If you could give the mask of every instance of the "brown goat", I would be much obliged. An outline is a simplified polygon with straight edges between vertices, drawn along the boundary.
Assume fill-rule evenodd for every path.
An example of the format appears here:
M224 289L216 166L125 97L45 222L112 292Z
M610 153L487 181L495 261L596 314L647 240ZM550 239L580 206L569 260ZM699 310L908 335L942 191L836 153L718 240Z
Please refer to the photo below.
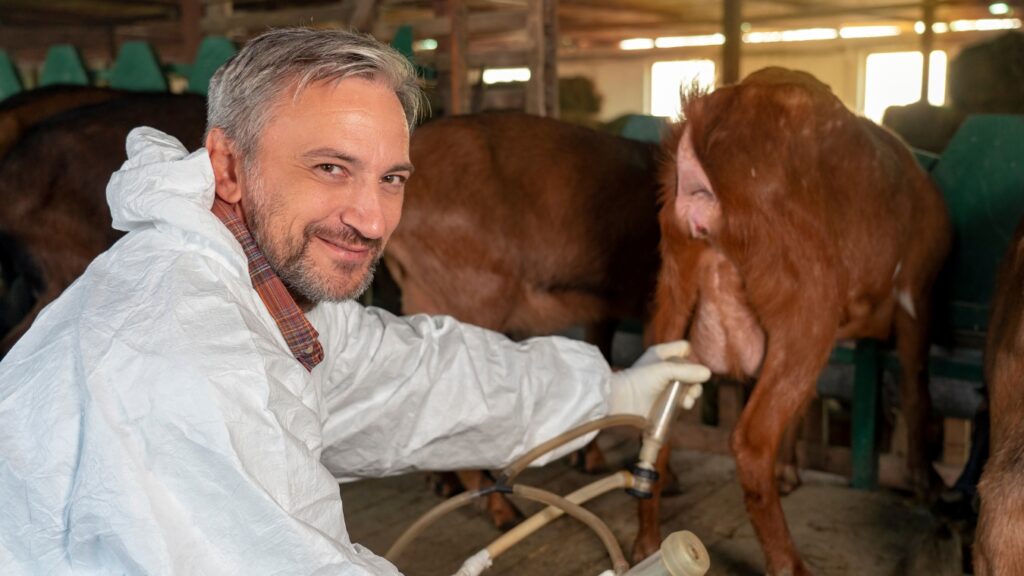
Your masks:
M1021 417L1024 412L1024 220L1022 220L1001 266L988 328L985 355L985 376L989 394L991 455L985 467L978 486L981 502L973 552L974 558L974 573L980 576L1024 574L1024 534L1020 530L1024 517L1024 493L1021 489L1021 481L1024 475L1024 421Z
M684 118L669 146L674 158L663 186L661 214L663 267L659 276L651 338L661 342L687 335L699 360L717 372L758 380L730 439L748 512L763 549L768 574L806 574L782 514L774 470L780 439L816 392L816 382L837 339L857 338L887 339L894 333L902 371L902 404L909 428L908 480L917 490L926 491L938 478L924 457L925 426L930 408L926 370L930 289L950 248L950 226L943 199L904 144L888 131L849 112L827 87L806 73L770 68L752 74L741 83L684 101ZM657 536L640 535L653 547Z
M623 139L553 120L518 114L488 114L445 118L419 127L411 139L411 158L418 170L408 183L402 221L385 250L385 263L402 291L402 313L444 314L518 338L554 333L572 326L589 326L588 335L608 356L614 319L645 317L658 269L657 190L657 146ZM497 526L506 526L518 520L518 512L497 493L485 504ZM489 482L478 471L463 471L458 474L466 488L479 488Z
M36 89L11 96L0 102L0 159L10 150L26 131L36 124L65 111L122 97L126 92L111 89L82 86L55 85Z
M153 126L180 138L191 150L199 146L205 125L205 98L192 95L146 94L123 95L115 100L71 110L40 123L28 130L0 162L0 247L0 357L4 356L31 324L40 310L53 300L82 273L91 261L120 237L121 233L113 229L104 191L110 176L126 158L124 143L129 130L140 125Z

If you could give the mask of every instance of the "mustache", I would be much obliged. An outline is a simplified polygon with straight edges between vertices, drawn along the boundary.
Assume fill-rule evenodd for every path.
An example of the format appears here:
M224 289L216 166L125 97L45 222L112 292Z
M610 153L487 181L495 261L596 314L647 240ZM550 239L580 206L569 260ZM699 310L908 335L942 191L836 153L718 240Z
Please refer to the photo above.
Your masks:
M347 246L355 248L364 248L376 252L381 250L383 243L382 239L378 238L368 238L360 233L352 227L345 225L337 226L321 225L312 225L306 228L305 233L307 241L314 235L343 246Z

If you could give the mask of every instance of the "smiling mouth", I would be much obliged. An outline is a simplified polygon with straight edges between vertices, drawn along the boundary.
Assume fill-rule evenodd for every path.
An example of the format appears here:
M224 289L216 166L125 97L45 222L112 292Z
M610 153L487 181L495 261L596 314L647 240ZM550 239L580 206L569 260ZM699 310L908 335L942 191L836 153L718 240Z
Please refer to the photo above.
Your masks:
M355 262L365 260L373 254L374 250L372 245L361 243L354 243L331 239L316 234L315 238L335 257L343 260Z

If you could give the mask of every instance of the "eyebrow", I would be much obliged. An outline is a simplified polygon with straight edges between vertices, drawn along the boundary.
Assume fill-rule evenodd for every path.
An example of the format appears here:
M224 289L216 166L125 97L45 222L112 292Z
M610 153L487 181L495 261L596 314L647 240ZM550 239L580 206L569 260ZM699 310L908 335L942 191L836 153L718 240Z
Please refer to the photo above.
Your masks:
M334 158L353 165L357 167L362 167L363 162L355 157L333 148L325 147L315 149L305 152L302 156L309 159L321 158L325 157ZM389 173L403 171L414 172L414 166L410 163L399 163L388 168L384 173Z

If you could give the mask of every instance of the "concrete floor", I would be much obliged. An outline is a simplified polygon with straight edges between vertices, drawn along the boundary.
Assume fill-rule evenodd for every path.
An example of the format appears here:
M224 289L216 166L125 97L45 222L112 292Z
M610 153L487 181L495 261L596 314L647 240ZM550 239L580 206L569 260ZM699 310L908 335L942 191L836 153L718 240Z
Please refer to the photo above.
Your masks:
M848 488L843 477L807 472L799 489L783 499L783 506L794 540L806 564L817 576L874 575L914 575L941 576L962 574L959 535L911 499L890 491L863 492ZM711 576L764 574L763 556L746 513L732 458L680 450L673 455L673 464L679 479L680 494L663 500L662 535L686 528L698 535L711 553ZM382 555L408 525L439 502L423 473L342 485L342 494L351 538ZM611 566L603 547L590 531L570 518L558 519L497 559L487 575L596 575ZM416 541L396 563L409 576L449 575L455 573L462 561L500 535L481 511L468 506L442 519ZM586 506L609 524L628 556L636 530L636 504L633 498L618 490L601 497ZM565 494L595 479L561 461L525 472L519 481ZM613 467L628 466L638 444L627 435L613 432L600 438ZM516 502L528 515L541 508L526 502Z

